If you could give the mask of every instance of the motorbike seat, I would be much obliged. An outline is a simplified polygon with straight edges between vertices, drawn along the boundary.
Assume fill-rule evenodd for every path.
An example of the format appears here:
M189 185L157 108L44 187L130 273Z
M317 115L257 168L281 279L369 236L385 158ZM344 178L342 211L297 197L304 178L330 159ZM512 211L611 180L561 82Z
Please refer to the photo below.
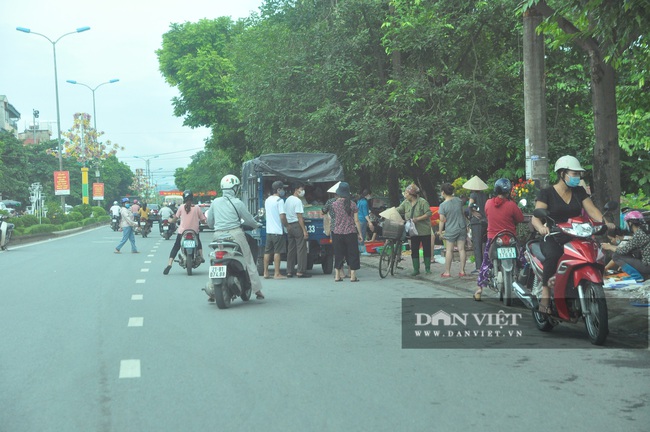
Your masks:
M532 254L536 257L541 261L545 261L545 257L541 250L541 242L537 241L533 241L529 243L529 248Z

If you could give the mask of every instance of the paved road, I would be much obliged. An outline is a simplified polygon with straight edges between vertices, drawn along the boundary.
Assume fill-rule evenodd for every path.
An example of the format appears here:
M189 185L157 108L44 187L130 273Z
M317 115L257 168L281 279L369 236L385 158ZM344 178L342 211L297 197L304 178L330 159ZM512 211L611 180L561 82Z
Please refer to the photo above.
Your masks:
M168 276L161 275L172 243L155 236L137 240L141 254L111 253L120 236L105 227L50 242L18 246L0 256L2 283L0 290L0 431L202 431L206 430L329 431L475 430L536 431L576 426L577 430L646 431L650 420L650 356L647 350L628 350L615 347L593 348L584 337L584 327L564 330L559 335L531 333L531 349L401 349L402 297L437 298L446 306L463 301L455 288L423 279L397 278L380 279L369 262L359 272L361 283L334 283L332 276L318 275L310 279L263 280L266 301L237 302L227 311L218 310L201 291L208 269L202 266L190 278L176 265ZM463 303L473 313L494 312L499 306L488 301ZM558 337L575 349L539 349L549 337ZM522 331L532 329L526 319Z

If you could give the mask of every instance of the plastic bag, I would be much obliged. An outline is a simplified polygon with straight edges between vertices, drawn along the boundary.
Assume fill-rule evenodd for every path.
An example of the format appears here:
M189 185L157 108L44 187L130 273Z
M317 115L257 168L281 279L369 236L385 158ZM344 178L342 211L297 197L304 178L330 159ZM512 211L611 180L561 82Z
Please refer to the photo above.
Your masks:
M407 233L410 237L419 235L414 222L410 218L405 224L405 229Z

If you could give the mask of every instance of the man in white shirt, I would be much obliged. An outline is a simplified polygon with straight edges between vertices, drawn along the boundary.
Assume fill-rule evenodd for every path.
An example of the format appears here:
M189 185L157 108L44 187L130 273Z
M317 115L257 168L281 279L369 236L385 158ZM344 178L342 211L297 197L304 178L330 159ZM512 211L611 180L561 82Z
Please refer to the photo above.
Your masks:
M114 201L113 204L114 205L110 208L110 212L111 216L115 216L119 217L120 215L120 211L121 207L119 206L117 201Z
M303 184L294 184L294 192L285 202L285 208L287 223L288 244L287 259L287 277L293 277L294 273L294 267L297 261L297 268L296 277L303 278L312 277L306 272L307 264L307 246L308 232L305 226L303 215L304 211L301 199L305 193Z
M272 255L275 269L273 279L286 279L280 272L281 254L286 252L286 241L284 235L284 229L287 225L287 221L284 206L284 201L282 197L285 195L284 186L282 181L275 181L272 185L272 194L265 201L266 229L266 239L264 259L264 279L270 279L268 268Z

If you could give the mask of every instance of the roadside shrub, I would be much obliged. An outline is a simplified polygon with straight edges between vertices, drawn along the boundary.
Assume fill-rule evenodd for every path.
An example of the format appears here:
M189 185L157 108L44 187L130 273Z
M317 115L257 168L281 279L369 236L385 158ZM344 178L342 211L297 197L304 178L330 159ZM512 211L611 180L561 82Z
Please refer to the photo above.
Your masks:
M42 224L40 225L36 225L29 227L25 229L25 233L26 235L33 234L46 233L50 233L58 230L59 228L60 227L52 224Z
M38 217L34 215L24 215L19 218L22 222L23 226L27 227L38 224Z
M93 214L95 218L99 218L99 217L107 215L108 213L105 209L99 206L93 206L92 209L92 214Z
M93 218L86 218L81 221L81 225L84 226L92 225L93 224L97 223L97 219Z
M64 223L62 229L65 230L77 228L81 227L81 223L76 221L71 221Z
M82 205L78 205L73 208L73 211L81 213L83 215L82 219L89 218L93 212L93 208L88 204L80 204Z
M67 215L66 216L66 222L79 222L83 220L84 219L84 215L76 210L76 207L75 210L74 210Z
M99 216L96 221L99 223L110 223L111 219L112 218L108 215L101 215L103 216Z

